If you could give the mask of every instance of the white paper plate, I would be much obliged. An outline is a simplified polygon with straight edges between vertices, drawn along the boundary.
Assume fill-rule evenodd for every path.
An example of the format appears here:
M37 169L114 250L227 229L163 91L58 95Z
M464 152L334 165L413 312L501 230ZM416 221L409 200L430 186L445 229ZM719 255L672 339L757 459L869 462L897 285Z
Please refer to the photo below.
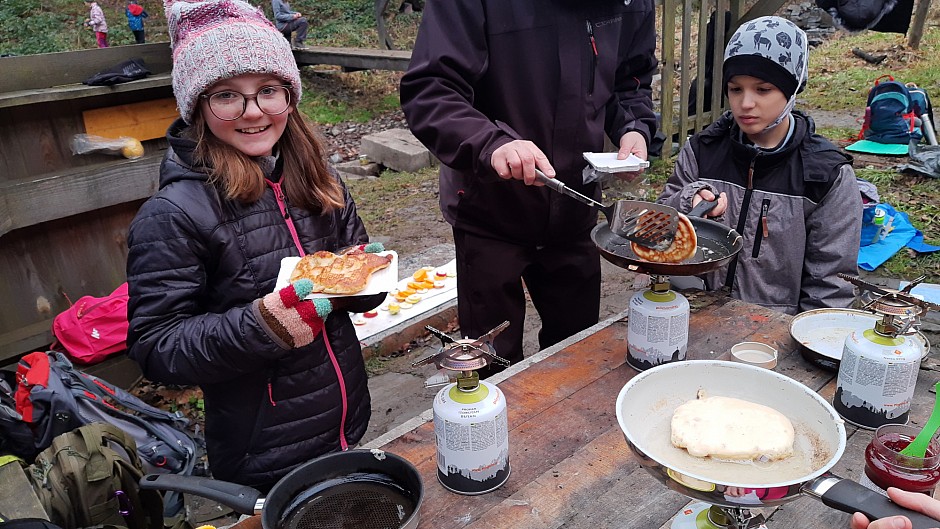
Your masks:
M845 337L853 331L873 328L875 323L882 318L870 312L848 309L825 308L812 310L800 314L794 317L790 325L790 333L793 338L804 347L827 358L833 360L837 365L841 360ZM928 353L930 348L929 342L924 335L918 332L910 337L919 343L922 349L924 358Z
M582 157L598 171L605 172L635 172L643 168L649 167L650 163L637 157L632 154L625 159L619 161L617 158L618 153L614 152L608 153L595 153L585 152Z
M358 296L385 293L395 288L398 281L398 257L395 251L384 251L375 254L381 256L392 255L392 261L388 267L373 273L370 277L364 290L353 295ZM284 257L281 262L281 266L276 280L275 291L288 286L290 276L301 257ZM306 299L341 297L347 297L352 295L341 294L335 294L313 293Z

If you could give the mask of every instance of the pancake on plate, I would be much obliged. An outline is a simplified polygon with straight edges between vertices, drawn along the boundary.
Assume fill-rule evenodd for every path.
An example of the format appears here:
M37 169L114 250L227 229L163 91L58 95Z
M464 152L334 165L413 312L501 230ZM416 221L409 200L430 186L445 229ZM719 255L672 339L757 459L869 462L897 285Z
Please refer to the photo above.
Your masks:
M384 256L371 253L355 252L339 255L325 251L319 251L302 257L296 266L290 277L291 282L304 278L309 279L314 283L313 293L350 295L358 293L365 289L371 275L377 271L388 267L391 263L393 258L391 254Z

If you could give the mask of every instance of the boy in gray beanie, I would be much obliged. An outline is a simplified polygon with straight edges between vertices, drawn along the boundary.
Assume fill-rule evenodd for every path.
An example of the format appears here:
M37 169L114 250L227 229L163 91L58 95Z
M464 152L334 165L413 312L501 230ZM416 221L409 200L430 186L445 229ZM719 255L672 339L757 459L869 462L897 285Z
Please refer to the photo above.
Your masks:
M710 214L742 235L745 247L728 264L704 278L707 289L729 288L733 297L792 314L822 307L850 307L854 300L852 285L837 277L838 272L856 275L862 216L861 200L850 157L815 132L814 120L794 109L796 97L808 81L808 54L806 34L785 18L767 16L745 23L734 33L726 48L723 66L723 86L730 110L684 145L659 202L686 212L703 199L719 201Z

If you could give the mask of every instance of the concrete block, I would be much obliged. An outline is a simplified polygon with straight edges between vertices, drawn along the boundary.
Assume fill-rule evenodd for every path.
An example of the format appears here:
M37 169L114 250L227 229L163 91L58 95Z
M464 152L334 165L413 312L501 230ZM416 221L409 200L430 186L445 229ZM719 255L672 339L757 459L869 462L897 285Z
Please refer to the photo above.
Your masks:
M370 161L364 164L356 160L334 164L334 168L341 172L354 175L363 176L379 176L381 168L378 163Z
M365 155L372 161L377 162L393 170L407 172L414 172L427 167L438 165L437 161L423 145L406 129L393 129L361 137L360 153Z

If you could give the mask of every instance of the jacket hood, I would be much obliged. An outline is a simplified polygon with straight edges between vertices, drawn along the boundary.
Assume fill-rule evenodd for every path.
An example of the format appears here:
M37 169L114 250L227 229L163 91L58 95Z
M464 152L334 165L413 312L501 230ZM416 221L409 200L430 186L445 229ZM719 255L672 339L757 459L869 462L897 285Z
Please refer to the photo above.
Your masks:
M204 168L197 168L193 160L196 143L184 137L183 133L188 126L180 117L172 123L167 132L166 137L169 144L169 148L161 164L160 179L159 185L161 189L174 182L184 180L193 180L208 181L208 175Z
M793 151L800 150L804 153L802 157L804 167L802 172L804 181L811 182L828 182L837 175L839 171L824 173L811 169L816 166L811 163L811 158L822 156L831 161L832 166L837 168L844 164L850 164L853 159L823 137L815 134L815 123L811 117L799 111L792 111L795 127L793 135L784 148L772 153L763 152L753 145L742 143L739 139L739 129L730 111L725 111L720 118L700 133L702 146L718 145L725 136L730 138L732 152L737 159L749 161L758 156L755 166L759 168L766 167L785 162Z

